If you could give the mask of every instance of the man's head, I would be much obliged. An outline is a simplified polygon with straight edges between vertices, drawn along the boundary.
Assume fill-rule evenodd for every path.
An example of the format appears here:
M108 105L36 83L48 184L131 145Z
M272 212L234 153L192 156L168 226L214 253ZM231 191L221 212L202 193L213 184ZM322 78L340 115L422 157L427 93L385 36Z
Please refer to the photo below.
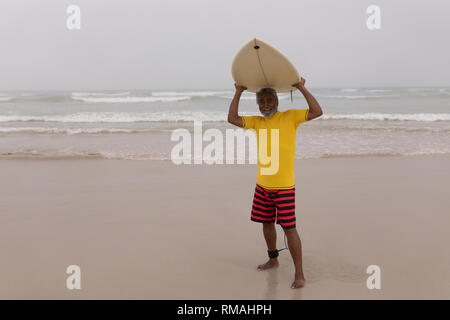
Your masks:
M277 94L275 90L271 88L264 88L260 90L259 90L256 95L257 103L259 106L260 112L266 117L273 116L271 115L275 114L278 108L278 99Z

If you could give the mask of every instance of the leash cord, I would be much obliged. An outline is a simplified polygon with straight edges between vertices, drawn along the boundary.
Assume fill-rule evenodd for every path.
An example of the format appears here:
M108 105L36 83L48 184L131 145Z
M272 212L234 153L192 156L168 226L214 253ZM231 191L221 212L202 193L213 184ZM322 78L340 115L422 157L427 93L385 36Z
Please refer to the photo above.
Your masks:
M278 252L282 252L281 251L289 248L288 247L286 240L286 234L284 234L284 238L285 248L279 249L277 249Z

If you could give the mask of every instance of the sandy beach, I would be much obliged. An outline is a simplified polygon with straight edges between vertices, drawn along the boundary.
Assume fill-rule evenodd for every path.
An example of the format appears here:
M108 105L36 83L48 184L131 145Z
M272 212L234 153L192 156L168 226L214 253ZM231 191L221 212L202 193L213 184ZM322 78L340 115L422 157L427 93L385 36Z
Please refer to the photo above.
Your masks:
M297 224L303 245L306 288L290 290L294 269L289 253L285 251L280 252L280 268L258 272L255 266L265 261L267 256L261 225L250 221L250 211L257 169L256 165L175 165L169 161L143 161L80 159L0 159L0 242L2 257L0 261L0 299L450 299L450 252L447 247L450 237L448 232L450 200L450 155L424 156L346 157L296 160L296 206ZM81 290L67 290L66 285L66 267L77 264L81 269ZM366 267L377 264L381 269L381 290L371 290L366 288ZM284 246L282 229L277 225L279 249Z

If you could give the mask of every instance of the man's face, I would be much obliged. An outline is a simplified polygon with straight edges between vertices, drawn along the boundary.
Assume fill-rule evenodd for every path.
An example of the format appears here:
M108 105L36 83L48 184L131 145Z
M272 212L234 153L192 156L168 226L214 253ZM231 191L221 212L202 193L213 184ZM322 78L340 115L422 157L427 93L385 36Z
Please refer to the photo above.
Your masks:
M277 105L278 107L277 101L273 95L269 93L264 93L259 95L257 102L259 106L260 112L266 117L268 117L274 114L277 110Z

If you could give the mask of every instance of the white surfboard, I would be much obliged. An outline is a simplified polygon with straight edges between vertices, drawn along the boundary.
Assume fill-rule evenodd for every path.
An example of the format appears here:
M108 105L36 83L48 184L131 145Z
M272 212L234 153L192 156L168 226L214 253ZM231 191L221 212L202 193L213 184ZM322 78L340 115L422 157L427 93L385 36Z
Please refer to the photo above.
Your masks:
M247 91L256 92L265 87L269 87L274 89L278 92L287 92L297 90L291 85L300 81L300 77L298 72L294 66L285 55L270 45L256 38L247 43L236 55L232 64L232 75L235 82L239 85L247 87Z

